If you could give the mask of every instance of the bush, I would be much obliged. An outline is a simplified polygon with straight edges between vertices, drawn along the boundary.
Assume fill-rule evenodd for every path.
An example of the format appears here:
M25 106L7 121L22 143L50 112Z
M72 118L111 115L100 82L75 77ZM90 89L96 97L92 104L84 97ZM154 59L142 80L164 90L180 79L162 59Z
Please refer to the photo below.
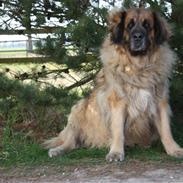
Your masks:
M6 142L11 141L11 138L14 138L14 135L22 136L22 138L29 138L36 141L40 141L45 138L48 138L48 136L54 135L62 129L65 124L67 119L67 115L69 112L71 107L75 101L79 99L77 92L63 90L62 88L56 88L53 86L49 86L43 89L39 89L35 84L24 84L20 81L14 80L9 79L3 75L0 75L0 131L3 133L1 142L6 141Z

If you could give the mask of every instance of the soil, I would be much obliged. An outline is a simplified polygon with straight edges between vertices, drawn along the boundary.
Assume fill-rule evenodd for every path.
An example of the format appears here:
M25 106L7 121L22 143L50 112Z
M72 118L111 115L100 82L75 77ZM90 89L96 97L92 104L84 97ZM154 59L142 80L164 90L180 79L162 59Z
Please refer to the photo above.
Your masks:
M160 183L183 182L183 163L179 163L171 162L167 163L155 162L142 162L132 160L134 161L119 163L114 163L94 165L89 165L55 166L56 165L29 167L18 167L4 168L0 168L0 183L78 183L82 183L86 182L91 183L109 183L114 182L119 183L117 182L132 183Z

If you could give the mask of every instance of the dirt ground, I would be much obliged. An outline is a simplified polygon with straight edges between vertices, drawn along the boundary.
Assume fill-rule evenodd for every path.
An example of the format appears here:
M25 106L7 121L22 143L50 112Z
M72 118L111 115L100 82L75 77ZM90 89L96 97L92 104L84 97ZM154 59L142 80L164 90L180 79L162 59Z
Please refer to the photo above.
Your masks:
M151 162L146 163L138 161L130 161L132 162L117 163L94 165L87 165L61 166L46 166L28 167L24 167L0 168L0 183L64 183L82 183L86 182L91 183L109 183L113 182L136 183L169 183L173 182L178 183L183 183L183 163L177 163L173 162L169 163Z

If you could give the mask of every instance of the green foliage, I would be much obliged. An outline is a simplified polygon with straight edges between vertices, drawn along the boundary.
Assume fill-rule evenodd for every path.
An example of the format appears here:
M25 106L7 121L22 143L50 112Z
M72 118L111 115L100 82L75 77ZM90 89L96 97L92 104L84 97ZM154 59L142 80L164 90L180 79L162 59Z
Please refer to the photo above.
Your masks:
M1 74L0 79L1 84L0 87L0 115L1 119L0 124L0 131L3 132L0 136L1 142L3 147L2 151L7 148L3 145L10 143L13 139L18 136L22 138L34 140L37 142L41 142L43 138L47 138L50 135L60 131L66 123L67 115L69 112L72 105L79 99L78 94L74 92L70 92L65 90L56 88L52 86L49 86L44 89L39 89L36 84L31 83L26 85L19 81L15 80L11 80Z
M77 70L82 69L83 71L88 68L87 65L81 65L84 63L89 63L93 65L93 69L97 69L98 63L98 54L99 48L103 39L106 34L106 28L97 21L94 17L97 13L99 17L103 22L104 15L106 12L105 8L100 11L94 10L91 12L86 11L84 15L78 18L77 16L77 21L73 19L72 21L68 23L67 27L63 27L56 31L53 37L48 36L44 43L40 41L37 44L38 50L40 50L40 53L48 55L53 58L54 58L57 63L62 63L66 64L68 68L76 69ZM91 55L93 57L92 62L87 55Z
M174 4L172 6L172 13L170 19L171 17L171 21L173 28L173 35L174 35L171 41L171 44L173 48L174 48L178 55L180 60L179 61L179 67L178 67L180 72L182 73L183 69L182 65L183 61L183 47L181 43L183 42L183 29L182 24L183 26L183 21L181 17L183 16L183 10L182 12L183 5L183 1L179 0L176 0Z
M6 8L5 10L0 10L0 13L5 16L7 11L9 13L6 15L12 18L31 33L32 29L46 27L49 21L55 24L55 28L54 33L49 35L44 41L38 41L37 43L38 53L43 54L60 64L66 64L67 68L75 71L79 71L81 70L87 74L95 73L100 69L99 58L99 48L106 34L106 20L107 8L121 3L125 8L142 6L146 7L150 7L154 10L160 12L168 21L172 25L172 29L174 33L170 41L171 46L178 55L179 59L177 70L181 74L183 69L182 65L183 55L183 49L182 44L183 38L182 21L181 17L182 13L183 1L181 0L171 1L167 0L163 1L145 0L125 0L105 1L105 6L103 5L104 1L100 0L98 1L94 0L90 1L86 0L85 1L79 0L78 1L72 0L63 0L49 1L51 0L42 1L32 0L28 2L25 0L13 0L9 1L5 1L3 1ZM7 27L10 26L6 21ZM90 72L88 69L90 66ZM54 22L59 22L59 24Z
M37 15L36 19L37 17L36 22L36 23L39 28L39 25L41 25L45 23L46 21L45 20L45 16L43 15Z

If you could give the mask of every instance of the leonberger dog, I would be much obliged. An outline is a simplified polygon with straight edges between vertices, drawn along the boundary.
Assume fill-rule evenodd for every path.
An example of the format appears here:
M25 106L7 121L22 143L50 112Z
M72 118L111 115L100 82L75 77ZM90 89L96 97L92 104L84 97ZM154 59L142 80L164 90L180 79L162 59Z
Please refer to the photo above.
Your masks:
M138 145L146 147L150 146L155 139L160 138L167 154L171 156L178 157L183 156L183 150L175 141L172 136L170 125L170 116L171 112L169 104L169 80L176 57L172 50L168 46L167 42L171 34L170 28L165 20L157 13L151 10L142 8L133 8L128 10L118 9L114 9L108 13L108 27L109 33L105 39L100 52L100 56L103 67L97 75L95 86L90 95L84 99L80 100L77 104L72 107L71 112L68 118L68 124L58 136L45 142L45 147L50 148L48 153L50 157L58 155L80 147L109 147L110 149L106 157L106 161L124 161L124 147Z

